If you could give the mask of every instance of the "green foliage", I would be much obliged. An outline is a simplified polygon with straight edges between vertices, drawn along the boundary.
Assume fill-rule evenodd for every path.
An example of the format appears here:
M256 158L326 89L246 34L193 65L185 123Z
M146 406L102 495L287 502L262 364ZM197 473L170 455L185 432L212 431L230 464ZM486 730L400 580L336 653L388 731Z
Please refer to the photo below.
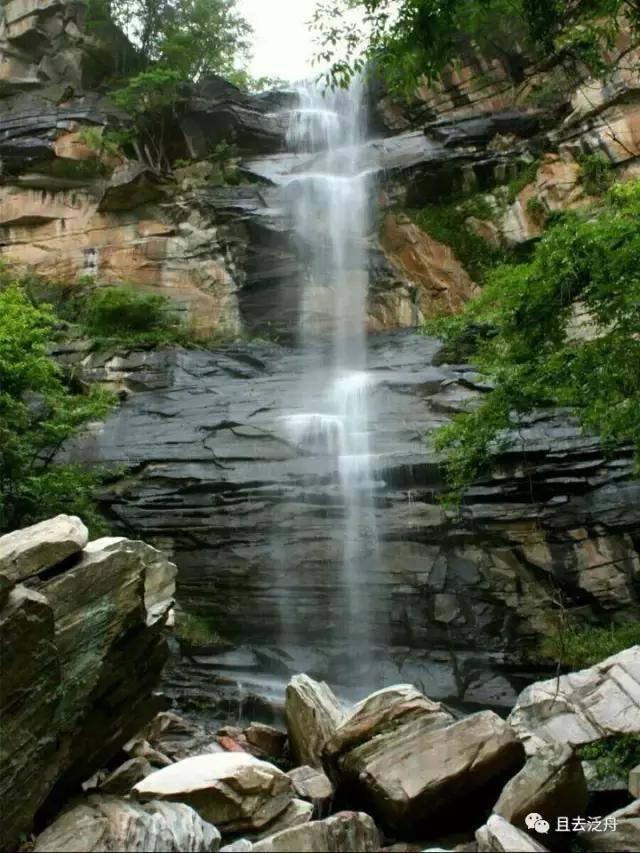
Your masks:
M578 753L582 760L595 762L596 773L598 778L605 779L613 777L627 780L629 772L640 763L640 735L621 735L585 745L579 748Z
M131 141L131 135L125 131L107 130L101 127L92 126L90 127L83 127L78 134L79 139L99 156L106 154L121 157L123 152L122 147Z
M560 107L567 99L570 93L575 86L575 75L560 63L555 68L545 71L543 75L532 83L530 92L526 99L532 106L550 110Z
M580 161L581 173L581 180L586 192L590 195L596 196L604 194L611 186L614 180L614 174L611 162L604 155L594 154L582 157Z
M249 81L243 66L248 57L250 27L236 9L236 0L89 0L89 19L96 27L110 21L128 35L137 49L142 70L125 80L112 94L113 102L130 116L132 125L128 131L119 131L118 145L132 146L136 156L158 171L169 171L170 165L166 150L167 132L178 118L185 96L185 84L209 74L219 74L241 83Z
M189 340L188 330L182 326L169 299L161 295L145 293L130 285L94 288L80 295L70 307L68 316L79 321L88 335L99 343L135 345L140 344L154 344L183 343Z
M541 645L541 657L573 669L579 669L591 666L617 653L640 643L640 623L623 623L604 626L571 625L544 638Z
M508 205L513 204L519 195L525 187L534 182L540 165L539 160L532 160L530 163L518 164L515 175L509 180L506 186L505 200Z
M91 422L104 418L113 404L113 397L100 389L87 394L73 393L65 383L60 369L47 352L53 338L55 318L50 306L33 304L18 281L12 280L6 270L0 270L0 447L0 531L6 531L61 512L80 514L94 529L99 526L99 517L91 497L93 489L101 482L100 473L82 469L78 466L54 464L54 456L63 444Z
M233 186L237 186L243 182L242 176L237 166L239 154L239 149L235 143L226 141L221 141L214 147L209 159L218 167L219 173L219 182L224 185Z
M543 201L537 196L532 196L527 200L526 209L529 214L536 222L541 223L545 221L548 211Z
M145 63L158 63L167 70L176 71L182 80L195 79L205 74L217 73L228 76L237 70L239 61L246 57L251 29L236 9L236 0L89 0L89 17L92 22L111 21L129 37Z
M159 65L155 65L133 77L121 88L113 93L112 99L116 105L126 111L133 121L134 129L131 135L137 156L159 171L166 171L169 167L165 148L167 131L176 118L185 93L183 75L179 70Z
M174 4L163 3L166 23L162 26L161 36L157 47L158 57L167 67L180 71L184 79L195 80L205 75L220 74L231 80L238 71L238 63L247 58L249 44L248 40L252 30L235 8L235 0L180 0Z
M313 23L320 45L317 60L330 66L327 78L332 85L344 86L369 63L384 76L393 88L411 90L422 76L433 80L447 63L455 61L463 38L471 38L482 48L508 55L513 53L514 45L525 42L530 50L534 47L545 56L555 55L571 64L584 63L593 71L601 70L603 65L603 46L611 45L615 34L623 25L637 30L640 20L640 10L635 0L585 0L575 3L564 0L399 0L327 0L318 4Z
M634 446L640 463L640 228L640 181L614 187L600 216L569 214L552 226L538 244L531 262L492 269L482 294L470 303L462 316L429 325L429 330L444 337L452 348L469 329L484 328L492 331L479 337L474 362L495 383L496 389L486 394L477 410L461 415L437 435L437 446L447 454L447 469L450 485L457 497L485 467L495 452L514 440L521 415L552 403L573 409L585 427L599 434L605 448L625 443ZM586 309L599 333L577 339L568 332L577 301ZM516 430L509 439L504 432L508 427Z
M190 645L197 646L211 645L220 642L220 637L215 628L211 620L195 614L181 610L177 610L174 632L177 638Z
M506 261L505 253L501 250L491 246L481 237L473 232L466 223L470 216L484 220L491 220L496 216L496 211L481 194L466 199L434 203L417 210L408 211L418 226L435 239L452 247L457 256L474 280L479 282L483 281L488 271L500 261Z

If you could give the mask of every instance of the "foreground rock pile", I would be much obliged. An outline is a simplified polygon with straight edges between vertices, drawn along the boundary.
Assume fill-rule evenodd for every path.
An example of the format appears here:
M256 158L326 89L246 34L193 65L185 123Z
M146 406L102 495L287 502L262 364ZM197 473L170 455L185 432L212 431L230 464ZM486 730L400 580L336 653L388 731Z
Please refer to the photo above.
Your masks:
M587 783L573 745L585 742L585 725L566 724L569 707L575 719L598 721L591 740L615 733L640 733L640 647L634 647L592 668L555 681L556 696L550 700L546 683L528 688L506 722L490 710L460 717L408 684L382 689L346 710L327 686L301 674L288 683L286 705L287 733L262 724L220 730L215 740L172 713L162 713L123 749L130 758L106 778L100 774L89 783L94 789L75 802L34 841L37 853L84 850L251 851L356 851L440 849L475 851L540 851L561 849L575 839L592 851L637 850L640 839L640 800L635 800L608 816L609 831L561 836L558 819L586 822L589 805ZM531 814L549 825L541 831L531 824ZM118 797L109 792L115 779L122 783ZM617 687L626 690L627 705L623 708ZM285 773L291 758L297 766Z

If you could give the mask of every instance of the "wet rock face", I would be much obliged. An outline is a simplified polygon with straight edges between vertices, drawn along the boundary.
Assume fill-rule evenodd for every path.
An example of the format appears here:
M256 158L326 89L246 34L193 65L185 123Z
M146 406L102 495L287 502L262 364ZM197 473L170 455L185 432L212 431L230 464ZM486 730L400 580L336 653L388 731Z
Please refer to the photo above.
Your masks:
M3 808L0 848L14 849L21 833L29 831L38 809L53 807L109 760L158 710L158 699L152 694L158 685L167 650L162 628L174 594L175 567L151 546L118 538L102 539L86 544L87 531L78 519L63 516L0 538L0 575L10 587L0 605L0 663L2 734L0 745L0 792Z
M363 547L358 574L369 587L381 633L388 628L389 642L376 657L375 686L388 681L414 682L435 699L446 697L509 706L534 673L529 655L551 628L558 586L569 609L616 614L623 619L636 619L640 483L631 479L631 454L606 459L595 439L583 435L566 413L538 415L525 425L490 477L474 486L460 518L443 510L438 497L442 487L438 460L428 436L478 395L475 376L466 367L430 366L438 344L422 335L373 335L370 344L374 470L377 481L376 508L382 570ZM112 378L136 390L104 426L71 452L77 458L126 466L130 472L106 499L113 518L148 539L172 550L180 569L177 594L183 607L211 619L225 640L250 647L234 655L214 648L183 661L171 685L180 694L215 692L211 672L236 674L244 683L260 672L284 680L301 669L335 684L349 684L347 651L339 639L348 614L338 591L342 551L341 509L330 455L292 442L282 418L303 411L302 356L298 350L266 344L238 344L216 351L135 353L118 361ZM109 371L99 367L101 380L109 380Z

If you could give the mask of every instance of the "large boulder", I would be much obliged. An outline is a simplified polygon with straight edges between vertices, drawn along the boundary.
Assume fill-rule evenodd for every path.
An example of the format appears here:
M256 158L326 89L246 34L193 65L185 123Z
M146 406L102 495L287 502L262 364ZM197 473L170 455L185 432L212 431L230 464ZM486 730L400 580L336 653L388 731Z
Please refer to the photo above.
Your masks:
M294 795L293 783L289 777L275 766L242 752L203 755L185 759L155 772L134 786L131 794L142 801L167 800L186 803L194 808L203 819L215 824L223 835L235 835L262 829L272 822L290 806Z
M252 853L326 853L363 853L380 850L380 835L373 820L367 814L352 812L341 812L325 820L310 823L272 835L252 845Z
M337 763L341 785L367 804L371 812L387 830L405 835L418 833L433 824L433 819L440 820L446 812L454 812L462 805L466 808L472 797L475 806L491 805L501 785L523 765L524 751L513 730L494 712L485 711L444 726L430 713L417 717L346 752Z
M160 710L158 700L154 695L167 655L166 642L162 633L164 619L171 605L176 569L160 552L144 543L118 538L107 538L88 543L80 561L68 571L54 577L43 589L53 609L56 628L56 644L60 654L62 691L58 714L60 727L67 734L65 775L68 784L86 779L88 765L94 770L101 766ZM167 597L160 601L156 594L160 586Z
M569 746L554 748L550 748L529 758L521 771L508 782L494 808L494 812L522 831L528 830L525 820L530 813L538 813L554 828L557 824L557 818L562 816L571 818L585 816L588 800L588 791L581 761Z
M502 817L494 814L489 819L487 823L476 832L476 840L478 853L525 853L529 851L543 853L548 849L514 826Z
M342 721L326 744L324 751L326 758L333 763L338 756L380 734L389 733L411 719L428 717L431 725L446 725L453 722L453 718L441 705L428 699L412 685L397 685L375 692L354 706Z
M161 553L143 543L119 539L101 539L79 550L86 533L81 521L64 517L0 539L0 553L5 554L6 566L26 581L39 584L37 592L17 584L0 604L0 678L3 688L0 698L3 732L0 744L0 789L3 811L0 848L14 849L20 835L30 830L36 811L55 809L71 792L113 758L127 741L158 712L159 699L154 695L168 651L162 629L165 615L171 607L176 569Z
M54 518L43 521L30 527L15 531L0 538L0 574L13 583L18 583L56 566L75 554L79 553L88 542L88 530L80 519L74 516L60 515Z
M549 744L568 744L574 746L592 742L616 735L637 733L639 729L640 709L640 646L634 646L590 668L545 681L534 683L523 691L509 717L509 723L522 739L529 754L533 754Z
M218 851L221 843L221 835L215 827L201 819L195 811L184 804L159 802L144 804L115 797L94 795L65 812L37 838L34 850L38 853L95 853L123 851L165 851L169 853L206 853Z
M287 687L285 712L291 755L296 764L322 768L322 756L325 746L334 733L343 716L343 712L339 702L327 684L315 681L303 674L292 677Z
M581 841L585 849L594 853L620 853L620 851L635 851L640 850L640 799L637 799L630 804L614 812L606 817L597 831L593 831L581 833Z

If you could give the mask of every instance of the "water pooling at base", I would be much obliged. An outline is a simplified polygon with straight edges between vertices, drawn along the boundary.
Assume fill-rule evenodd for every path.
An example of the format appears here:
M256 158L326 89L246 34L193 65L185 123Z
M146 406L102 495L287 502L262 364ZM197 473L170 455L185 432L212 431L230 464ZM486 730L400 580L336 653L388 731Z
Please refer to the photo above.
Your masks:
M384 631L375 623L371 580L368 575L379 560L378 535L374 508L375 474L370 442L370 417L376 384L367 372L367 299L369 282L367 248L371 211L371 170L364 160L365 122L363 86L356 81L348 91L325 91L311 84L299 89L299 107L291 112L287 144L294 153L316 154L305 160L305 170L292 173L284 190L285 205L292 217L298 245L307 272L300 288L300 337L308 366L303 381L305 411L282 416L289 439L305 452L327 456L327 473L335 479L342 551L337 594L344 601L345 623L333 626L334 642L361 672L372 659L373 642L384 642Z

